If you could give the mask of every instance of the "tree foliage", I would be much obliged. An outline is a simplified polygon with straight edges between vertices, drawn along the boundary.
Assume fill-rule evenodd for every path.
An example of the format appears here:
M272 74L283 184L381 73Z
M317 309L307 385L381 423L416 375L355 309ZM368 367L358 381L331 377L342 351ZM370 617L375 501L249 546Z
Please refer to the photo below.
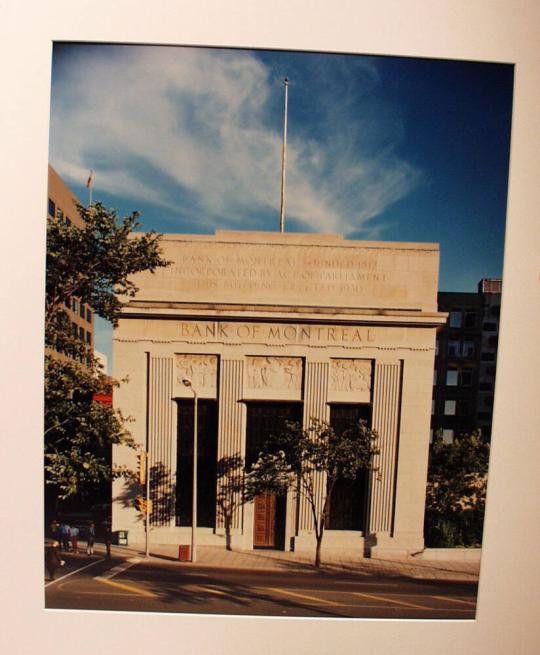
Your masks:
M267 442L264 450L246 477L246 494L250 497L263 493L284 493L291 487L297 495L306 499L311 510L316 538L315 566L319 568L321 560L321 549L325 526L329 513L332 494L336 483L339 479L354 480L362 469L373 469L373 460L378 451L375 445L377 434L362 420L349 429L339 432L335 431L327 422L312 419L309 428L303 429L298 423L288 422L286 429L281 434L271 437ZM323 498L319 495L317 482L322 475L324 482Z
M133 444L126 427L126 418L110 406L94 400L94 395L106 392L118 383L106 377L88 344L76 337L66 307L70 306L73 298L92 307L94 312L115 324L122 304L118 296L133 296L137 290L130 278L135 273L167 265L160 252L159 235L155 233L136 235L132 231L139 226L137 212L120 220L114 210L109 211L99 203L87 208L77 206L85 226L80 227L57 220L49 221L47 227L47 258L45 320L45 414L44 418L45 482L53 488L58 498L65 499L115 476L125 474L123 469L111 470L110 449L113 443Z
M434 547L475 546L481 545L486 493L490 444L483 440L480 431L475 431L469 435L465 434L454 439L452 443L444 443L441 434L436 434L431 449L427 488L425 524L426 545Z

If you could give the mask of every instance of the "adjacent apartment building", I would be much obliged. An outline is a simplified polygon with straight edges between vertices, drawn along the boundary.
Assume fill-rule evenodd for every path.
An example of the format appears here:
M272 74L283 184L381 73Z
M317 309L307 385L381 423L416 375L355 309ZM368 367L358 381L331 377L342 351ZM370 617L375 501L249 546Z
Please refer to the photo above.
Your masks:
M48 165L48 196L47 219L64 221L68 224L73 224L79 227L83 227L83 221L77 210L78 199L71 191L53 167ZM76 297L72 297L65 308L71 322L73 336L86 343L93 349L94 345L94 317L91 307L79 301Z
M476 293L438 292L438 311L448 312L448 321L437 334L435 365L433 383L432 418L431 424L432 432L442 430L443 438L449 442L461 433L468 433L479 428L488 440L491 436L492 417L497 355L502 284L501 279L481 279Z

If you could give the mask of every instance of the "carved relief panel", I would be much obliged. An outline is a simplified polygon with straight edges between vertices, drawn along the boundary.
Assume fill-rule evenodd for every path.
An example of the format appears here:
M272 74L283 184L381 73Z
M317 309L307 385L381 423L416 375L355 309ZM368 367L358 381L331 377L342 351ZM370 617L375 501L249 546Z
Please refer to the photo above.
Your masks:
M190 380L199 398L217 398L217 392L218 357L214 355L190 354L175 354L175 397L184 398L193 398L193 391L181 382L185 379Z
M330 360L330 373L328 398L329 402L370 402L371 398L372 378L372 361L363 359L340 359L336 358Z
M244 387L244 394L245 398L264 399L302 400L302 358L296 357L252 356L247 356L246 361Z

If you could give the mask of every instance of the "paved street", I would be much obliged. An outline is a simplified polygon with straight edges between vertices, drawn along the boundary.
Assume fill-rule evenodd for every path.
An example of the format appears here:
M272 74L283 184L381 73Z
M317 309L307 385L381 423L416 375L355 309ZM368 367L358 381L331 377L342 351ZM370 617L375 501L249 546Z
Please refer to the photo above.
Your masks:
M214 614L309 617L473 619L475 614L477 585L473 582L436 580L420 580L361 571L312 570L263 570L222 568L127 555L123 557L115 554L110 561L98 556L91 558L66 554L66 567L57 571L57 580L46 583L46 608L122 610Z

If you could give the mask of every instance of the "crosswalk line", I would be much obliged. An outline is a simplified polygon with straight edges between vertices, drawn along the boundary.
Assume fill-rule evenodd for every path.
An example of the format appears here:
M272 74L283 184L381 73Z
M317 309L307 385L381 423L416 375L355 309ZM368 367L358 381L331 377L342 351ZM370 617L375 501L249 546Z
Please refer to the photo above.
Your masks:
M411 603L404 601L396 600L392 598L386 596L378 595L362 592L352 592L355 596L368 598L369 599L392 603L405 607L408 607L418 609L427 609L425 610L433 609L428 606Z
M341 603L324 599L317 597L290 591L278 588L267 588L272 592L285 595L308 600L317 604L342 607L346 606Z
M455 598L440 596L436 596L434 595L430 597L432 598L449 602L458 603L463 603L463 604L471 606L476 607L476 602L468 601Z

